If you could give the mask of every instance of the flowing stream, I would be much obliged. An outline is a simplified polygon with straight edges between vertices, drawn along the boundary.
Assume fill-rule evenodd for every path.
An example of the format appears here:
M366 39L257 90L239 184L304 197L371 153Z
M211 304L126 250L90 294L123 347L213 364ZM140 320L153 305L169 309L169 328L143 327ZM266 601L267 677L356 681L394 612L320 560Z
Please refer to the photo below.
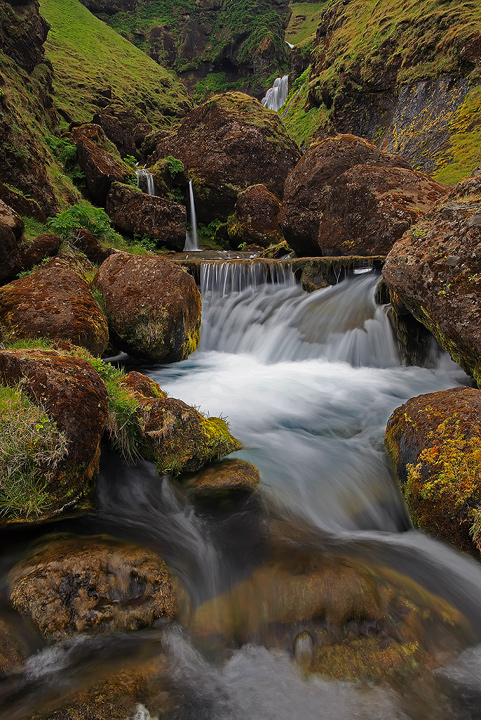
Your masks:
M262 270L256 263L228 263L202 266L203 321L201 347L188 360L171 366L137 368L149 374L170 394L214 416L222 415L245 447L236 455L255 464L261 472L264 507L318 551L337 551L399 570L455 605L473 623L475 643L456 660L435 673L447 686L446 695L433 693L431 685L412 688L408 700L396 686L359 686L315 676L304 677L287 652L271 651L259 644L243 645L226 656L206 657L180 626L106 638L78 638L32 655L24 674L2 693L7 710L0 717L24 720L30 708L54 686L68 683L120 653L132 658L139 649L165 653L171 663L170 680L178 689L179 701L172 720L410 720L463 720L481 718L481 651L476 644L481 634L481 574L478 563L413 530L388 466L382 442L389 413L412 396L465 384L468 378L434 345L425 367L402 367L385 308L375 305L374 293L379 277L369 271L321 291L305 295L289 270ZM149 462L128 468L106 452L98 486L97 528L159 549L186 589L194 607L217 595L237 580L247 576L256 563L262 528L255 523L256 507L247 502L232 512L214 516L193 509L165 478L160 481ZM150 714L139 704L135 718L149 720Z

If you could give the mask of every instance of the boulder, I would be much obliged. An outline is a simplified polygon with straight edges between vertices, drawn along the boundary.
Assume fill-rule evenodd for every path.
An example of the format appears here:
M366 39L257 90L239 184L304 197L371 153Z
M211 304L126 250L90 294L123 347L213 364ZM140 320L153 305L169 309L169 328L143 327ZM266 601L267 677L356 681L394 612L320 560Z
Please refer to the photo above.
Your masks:
M0 672L6 675L19 670L26 659L27 651L19 637L17 637L12 628L5 620L0 619Z
M173 619L177 611L177 601L172 578L163 560L152 551L103 536L84 537L64 536L46 542L17 564L9 574L9 588L10 602L16 610L31 618L47 641L59 641L71 634L89 632L105 632L115 630L135 630L149 626L160 617Z
M85 174L85 179L87 190L92 200L99 205L104 205L112 182L123 182L129 174L124 166L119 163L105 147L107 139L101 128L93 123L74 128L72 132L72 138L77 148L78 160L81 168Z
M322 254L318 244L320 222L326 209L331 187L346 171L358 165L366 165L380 167L391 167L410 169L410 165L400 157L383 153L369 142L353 135L339 135L324 140L311 146L287 178L284 190L284 199L280 219L281 228L288 243L299 256L314 256Z
M248 495L256 491L260 482L260 474L258 469L250 463L237 458L224 460L208 467L196 475L181 478L182 487L188 495L198 501L209 502L213 500L221 500Z
M44 45L50 26L40 13L38 0L17 0L9 4L15 6L15 13L7 2L0 17L0 34L2 38L2 50L30 74L38 64L42 62L44 54Z
M122 155L137 156L138 151L145 139L152 131L152 127L140 114L136 108L132 107L127 107L119 101L115 101L108 104L97 113L93 118L93 122L101 126L106 135L116 146Z
M388 255L383 270L383 277L392 294L397 298L397 305L401 304L434 335L440 344L463 369L481 383L481 358L479 350L481 342L481 178L476 175L454 187L450 194L397 242Z
M222 419L213 417L206 418L199 411L179 400L167 396L156 383L136 372L131 372L125 378L122 385L131 391L139 407L137 412L142 442L141 453L147 459L155 462L159 473L164 474L177 475L183 472L194 472L207 463L219 459L232 452L240 449L241 445L229 432L227 424ZM242 484L238 477L238 485ZM244 486L249 482L245 479Z
M18 243L12 230L8 225L4 225L0 223L0 283L7 281L16 275L22 266L22 263L19 251Z
M107 258L116 251L112 248L103 246L88 228L81 228L69 243L72 248L86 256L89 261L93 264L98 265L102 264Z
M186 210L184 206L157 196L148 195L135 188L119 183L114 183L110 189L106 202L106 210L113 223L119 231L131 235L137 234L146 235L157 240L171 249L182 250L185 244L186 232Z
M198 220L207 223L216 218L226 219L233 212L238 193L249 186L261 183L278 197L282 198L285 179L300 158L300 151L287 134L277 114L264 108L257 100L241 93L236 92L216 96L188 113L177 133L161 140L156 149L155 159L171 155L181 160L193 180Z
M20 215L14 209L0 199L0 226L5 227L11 230L17 242L21 239L24 229L24 223Z
M22 268L28 271L40 263L46 258L55 256L59 251L61 243L61 238L53 233L42 233L27 244L23 243L20 247L20 257Z
M397 479L407 504L413 524L469 552L474 552L481 549L481 478L479 472L481 460L481 391L465 387L460 387L450 390L422 395L411 399L392 413L387 426L385 444L394 466Z
M110 256L100 267L96 283L103 296L110 329L114 344L132 355L158 362L175 362L184 359L197 348L200 337L201 309L201 297L194 280L187 272L158 256L137 256L119 252Z
M85 281L74 272L64 266L60 260L54 259L31 274L12 282L0 289L0 337L10 340L28 338L47 338L53 340L63 339L86 348L94 355L101 355L108 343L108 331L107 322L100 307L91 294Z
M0 199L22 216L32 217L42 223L46 222L47 218L46 214L35 200L26 197L22 194L13 190L3 183L0 182Z
M100 452L100 442L107 420L107 392L98 374L87 361L64 356L59 352L51 350L0 350L0 384L11 386L21 385L22 390L33 403L41 407L56 424L57 429L66 436L67 452L53 468L47 469L44 479L45 506L38 520L58 515L62 510L73 506L89 492L91 480L97 471ZM8 511L4 516L4 521L9 519Z
M266 249L271 244L281 243L284 239L279 224L279 215L281 207L281 202L277 197L267 190L264 185L254 185L239 194L235 207L235 213L228 218L227 229L230 242L236 247L243 243L255 243Z

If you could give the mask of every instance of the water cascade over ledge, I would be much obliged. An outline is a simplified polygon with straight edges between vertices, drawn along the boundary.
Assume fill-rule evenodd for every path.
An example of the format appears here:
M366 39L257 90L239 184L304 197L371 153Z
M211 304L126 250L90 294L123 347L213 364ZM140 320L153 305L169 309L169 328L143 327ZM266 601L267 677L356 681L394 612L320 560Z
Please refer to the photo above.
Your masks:
M188 188L189 194L189 220L191 228L187 233L184 247L184 251L199 251L197 232L197 222L195 206L195 201L193 189L193 183L190 179Z
M137 186L149 195L153 196L156 194L154 178L151 172L145 168L139 168L135 170L137 181Z
M285 75L281 78L276 78L272 87L268 89L265 96L261 101L262 105L268 109L276 111L276 112L283 106L287 99L288 93L288 75Z

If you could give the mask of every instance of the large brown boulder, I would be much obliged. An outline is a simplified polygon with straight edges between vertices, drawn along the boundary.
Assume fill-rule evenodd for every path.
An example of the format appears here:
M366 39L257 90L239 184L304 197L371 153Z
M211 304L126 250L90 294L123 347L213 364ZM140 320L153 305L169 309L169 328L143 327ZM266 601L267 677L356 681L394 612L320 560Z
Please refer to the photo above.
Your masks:
M22 243L20 247L20 256L22 269L29 270L46 258L55 256L59 251L61 243L61 238L53 233L43 233L31 241Z
M8 280L15 276L22 266L19 250L19 242L23 232L24 226L23 221L16 211L4 202L0 200L0 282Z
M35 200L26 197L22 194L13 190L3 183L0 182L0 199L12 208L18 213L23 216L33 217L40 222L45 223L47 219L46 215Z
M284 190L284 201L280 219L281 226L288 244L301 256L314 256L322 254L318 244L320 222L326 209L330 194L331 186L347 171L357 165L366 165L380 167L393 167L410 169L410 165L398 156L382 153L374 145L363 139L352 135L338 135L311 146L287 178Z
M122 386L130 391L134 397L138 406L139 429L142 438L141 452L144 457L155 462L160 474L178 475L183 472L195 472L204 465L241 448L241 444L230 434L226 422L219 418L205 417L196 409L177 399L168 397L155 382L137 372L130 372L123 381Z
M114 253L100 267L96 283L103 296L111 333L115 345L133 355L159 362L174 362L184 359L197 348L200 337L201 309L201 297L194 280L186 271L158 256L136 256L125 253Z
M123 157L127 155L136 156L140 147L146 138L152 131L152 126L141 115L135 107L127 107L121 102L115 101L108 104L97 113L93 118L93 122L101 126L108 138L116 145Z
M392 413L387 426L385 444L393 463L397 479L407 504L413 524L470 552L481 551L481 478L479 470L481 462L481 391L464 387L419 396L411 399Z
M114 182L106 199L106 211L118 230L129 235L139 234L154 238L171 249L182 250L185 244L186 232L186 210L184 206L160 197L148 195L127 185Z
M173 618L177 611L177 599L170 574L164 561L152 551L103 536L91 537L64 536L46 543L16 565L9 575L10 601L15 608L32 619L45 639L57 641L75 633L117 630L134 630L149 626L160 617Z
M235 213L228 218L227 228L229 239L234 246L244 243L254 243L266 248L270 245L282 242L284 238L279 225L279 215L281 207L281 202L277 197L267 190L264 185L254 185L239 194L235 207Z
M481 382L481 255L479 251L481 240L481 175L477 175L458 184L442 203L438 205L396 243L387 258L383 270L383 276L396 301L396 308L402 310L403 306L420 322L431 331L441 345L464 370Z
M108 343L108 331L107 322L100 307L91 294L85 281L74 272L63 265L60 260L54 259L31 274L8 284L0 289L0 337L10 340L29 338L47 338L53 340L63 339L86 348L94 355L101 355Z
M17 386L20 382L22 390L33 403L41 407L56 424L57 429L64 434L67 442L67 452L55 466L46 469L44 480L45 503L40 518L47 518L58 514L65 508L73 506L89 492L91 480L97 471L100 452L100 442L107 420L107 392L98 374L87 361L64 356L59 352L51 350L0 350L0 385ZM8 521L10 513L6 512L4 518Z
M181 160L193 179L198 219L205 223L217 218L225 219L233 212L238 193L251 185L262 183L278 197L282 198L285 179L300 157L300 151L287 134L277 114L265 109L258 101L246 95L236 92L216 96L187 115L177 133L160 141L155 154L156 159L171 155Z
M260 474L258 469L250 463L235 457L234 459L226 459L211 465L199 473L181 478L182 488L191 498L206 503L217 500L235 499L251 494L257 490L260 482Z
M85 179L87 190L93 201L99 205L104 205L112 182L123 182L129 174L124 166L106 149L107 139L102 129L93 123L74 128L72 132L72 139L76 145L79 164L85 174Z

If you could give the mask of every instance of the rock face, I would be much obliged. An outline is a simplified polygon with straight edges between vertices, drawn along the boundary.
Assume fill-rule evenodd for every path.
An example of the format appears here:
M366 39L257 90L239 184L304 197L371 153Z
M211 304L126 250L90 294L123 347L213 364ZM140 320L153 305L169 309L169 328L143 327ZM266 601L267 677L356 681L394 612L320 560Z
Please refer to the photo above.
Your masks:
M237 200L234 214L228 218L227 228L229 239L234 247L242 243L255 243L265 248L272 244L280 243L284 239L279 224L279 215L281 207L281 203L278 198L266 189L264 185L255 185L240 193Z
M58 429L66 435L68 443L68 453L46 480L45 492L49 495L43 517L51 517L59 513L64 508L72 505L88 492L91 480L97 470L100 453L100 442L107 419L107 395L105 387L97 373L88 362L64 356L60 352L43 350L1 350L0 355L0 383L13 386L21 381L23 390L34 403L43 407L56 424Z
M20 640L15 636L11 627L2 619L0 619L0 671L6 674L19 669L23 664L26 658L26 648L22 647Z
M14 276L20 269L22 265L19 249L19 242L23 232L24 226L23 221L16 211L5 203L0 200L0 282L7 280Z
M77 148L78 160L81 168L85 174L87 190L93 201L100 205L104 204L112 182L123 182L127 176L126 169L103 147L107 140L100 126L87 124L76 128L72 131L72 136Z
M277 114L267 110L256 100L241 93L228 93L216 96L188 114L176 134L160 141L155 154L156 159L171 155L181 160L193 179L198 219L205 223L217 218L225 219L233 212L238 193L250 186L261 183L271 192L282 198L285 179L301 156L298 148L288 136Z
M444 186L433 182L428 177L410 170L409 164L399 157L383 153L370 143L353 135L341 135L325 140L311 147L286 180L280 224L289 245L300 255L341 255L345 254L368 255L385 253L420 213L431 207L445 190Z
M461 366L465 371L481 382L481 364L479 350L481 342L481 177L477 175L458 184L441 204L434 209L396 243L387 258L383 271L385 282L397 299L397 306L404 304L411 314L431 331L439 342Z
M125 379L122 386L130 389L139 405L138 413L140 430L143 440L143 447L141 451L144 457L155 462L159 473L177 475L183 472L194 472L207 463L218 459L240 448L241 444L230 434L226 422L218 418L206 418L194 408L177 399L167 397L157 384L137 372L130 372Z
M14 6L15 11L8 7L8 1L0 19L0 32L2 36L2 50L13 59L24 69L30 73L42 61L44 53L43 45L47 37L49 25L40 14L38 0L17 0L9 4Z
M152 131L152 126L140 114L135 107L127 108L122 103L116 102L109 103L94 116L93 122L101 126L108 138L116 145L123 157L127 155L136 156L140 147L146 138Z
M12 282L0 289L0 332L3 338L15 339L44 337L53 340L63 339L86 348L93 354L100 355L107 346L108 338L107 322L99 306L92 296L85 281L72 271L65 267L56 258L32 274Z
M460 387L451 390L418 396L396 409L389 420L386 432L386 446L394 466L397 478L406 501L413 523L417 526L470 552L481 549L481 479L479 475L479 465L481 461L481 391L469 388Z
M123 630L134 630L151 625L159 617L174 618L177 608L177 602L169 572L163 560L151 551L104 537L62 537L49 543L35 551L12 570L9 580L11 604L19 611L33 620L44 638L50 641L57 641L75 633L94 631Z
M157 239L160 244L166 244L170 249L182 250L185 244L186 230L186 210L184 206L157 196L150 196L122 183L114 183L111 188L106 201L106 210L112 221L119 231L132 235L136 233Z
M194 280L187 272L159 257L135 256L124 253L115 253L106 260L99 269L96 283L103 295L110 328L115 344L136 356L159 362L174 362L184 359L197 348L200 337L201 309L201 297Z

